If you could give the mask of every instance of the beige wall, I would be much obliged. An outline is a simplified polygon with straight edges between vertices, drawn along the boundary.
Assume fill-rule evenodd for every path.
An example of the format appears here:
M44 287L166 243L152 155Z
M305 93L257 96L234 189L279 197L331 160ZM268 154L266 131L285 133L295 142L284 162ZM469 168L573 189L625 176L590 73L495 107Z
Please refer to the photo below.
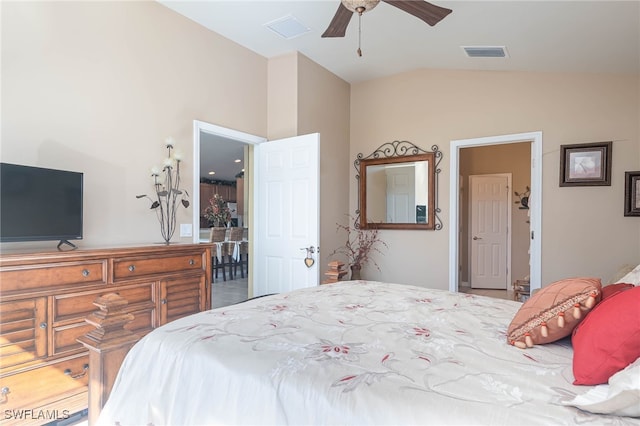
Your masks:
M529 235L528 210L520 209L521 205L515 203L518 199L513 192L523 193L530 184L531 143L518 143L481 147L465 148L460 151L459 162L460 173L464 186L460 209L461 225L460 263L461 267L461 281L470 282L468 273L470 267L468 257L469 241L469 176L499 173L510 173L512 177L512 186L510 190L513 200L511 207L511 263L510 267L512 280L521 279L529 275Z
M608 278L622 265L640 263L640 220L623 217L624 170L640 170L639 109L639 76L583 74L418 70L353 85L351 96L351 159L361 152L366 155L385 142L407 139L427 150L436 143L444 153L439 185L439 204L444 227L442 231L382 231L381 235L389 246L386 256L378 260L382 272L369 268L362 272L365 278L448 289L449 178L450 140L538 131L543 131L542 268L542 285L569 276L582 275ZM559 188L559 145L613 140L613 174L611 187ZM353 170L350 185L350 207L355 212L357 192Z
M321 274L327 270L326 263L331 260L328 256L337 247L344 243L345 235L337 233L337 223L346 223L349 201L349 188L345 183L349 178L349 168L351 163L349 155L350 101L350 85L300 53L298 59L299 78L298 83L298 134L320 133L320 154L321 158L320 169L320 206L321 252L318 258Z
M169 136L176 138L184 155L182 186L192 194L192 129L194 118L257 135L267 134L267 60L152 1L139 2L2 2L2 112L1 151L2 161L84 172L84 246L156 242L161 241L159 225L146 200L136 200L135 195L151 191L150 168L161 163L166 153L162 142ZM191 209L180 209L179 222L191 223ZM31 245L53 248L55 243L39 242ZM42 215L46 221L46 205Z
M186 157L183 168L183 186L191 193L192 121L196 119L258 135L313 132L322 133L321 154L323 255L327 255L343 238L329 236L346 212L355 212L357 192L352 162L358 152L368 153L387 141L407 139L426 149L437 143L445 154L440 173L439 200L444 231L382 231L389 248L378 261L383 271L363 271L367 278L447 288L448 273L449 144L450 140L542 130L543 134L543 284L568 275L611 276L621 264L637 264L640 260L640 222L622 215L623 171L640 169L640 86L638 76L575 74L551 74L420 70L351 86L298 53L278 65L202 27L155 2L2 2L2 75L0 153L3 161L85 172L85 246L160 241L159 224L147 204L134 196L150 190L149 169L164 158L163 140L170 135L177 139ZM558 188L559 145L614 140L612 187ZM294 75L295 87L286 86L285 99L277 100L270 78L279 73L282 80ZM191 222L191 210L181 210L179 222ZM278 107L289 111L273 122ZM36 243L50 249L52 243ZM295 96L295 109L289 102Z
M368 166L366 172L367 181L366 204L367 207L366 214L368 222L385 222L387 219L386 208L387 176L385 167L381 164L376 166Z
M318 258L320 273L324 273L331 252L343 243L344 235L336 233L337 223L345 223L348 210L349 189L345 183L349 178L349 153L350 85L300 53L296 53L269 59L268 94L269 92L268 138L273 139L320 132L320 244L321 252Z
M151 191L150 168L161 163L166 153L162 142L170 135L177 140L185 157L182 169L183 188L192 194L192 125L196 119L253 134L275 138L315 132L321 132L321 247L331 248L339 245L335 222L343 221L348 208L349 137L349 84L298 53L268 60L218 35L154 2L2 2L2 118L1 149L2 161L79 171L85 173L84 235L81 247L133 243L137 244L161 241L159 225L147 202L135 199L135 195ZM55 242L3 244L3 248L23 247L52 248ZM183 223L191 223L191 210L181 209L178 220ZM319 262L325 265L326 257L320 256Z
M298 53L291 53L277 57L268 60L268 102L267 115L268 119L267 123L268 129L267 138L272 140L294 136L299 134L297 129L298 125L297 121L298 115Z

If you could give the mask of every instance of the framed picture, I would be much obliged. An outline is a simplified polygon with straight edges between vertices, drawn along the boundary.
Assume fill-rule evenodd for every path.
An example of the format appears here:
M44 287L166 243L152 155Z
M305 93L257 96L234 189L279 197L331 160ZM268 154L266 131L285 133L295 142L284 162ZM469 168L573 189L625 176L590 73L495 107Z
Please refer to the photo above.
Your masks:
M612 142L599 142L595 143L565 145L561 145L560 150L560 186L611 186L611 160Z
M625 172L625 201L624 216L640 216L640 171L632 171L630 172Z

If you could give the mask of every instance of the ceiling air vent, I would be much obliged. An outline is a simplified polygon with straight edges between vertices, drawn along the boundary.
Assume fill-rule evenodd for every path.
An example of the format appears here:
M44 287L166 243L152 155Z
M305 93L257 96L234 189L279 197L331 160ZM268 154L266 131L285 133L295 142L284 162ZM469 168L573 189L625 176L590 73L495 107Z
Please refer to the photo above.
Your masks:
M468 57L475 58L505 58L509 56L504 46L461 46L464 50Z
M310 31L310 28L309 28L292 15L288 15L265 24L266 27L280 36L285 39L292 39L302 35Z

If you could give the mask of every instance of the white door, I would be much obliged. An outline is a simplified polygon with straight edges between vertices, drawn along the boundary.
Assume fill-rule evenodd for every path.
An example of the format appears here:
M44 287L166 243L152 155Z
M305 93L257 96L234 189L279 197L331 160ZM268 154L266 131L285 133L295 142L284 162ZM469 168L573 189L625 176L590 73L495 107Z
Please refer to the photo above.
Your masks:
M390 167L386 168L387 187L387 212L386 223L416 223L415 202L415 175L414 166L409 167Z
M508 269L510 265L509 229L510 223L510 174L501 174L499 175L478 175L469 177L470 197L470 259L471 263L470 278L470 286L474 288L495 289L506 289L510 278Z
M300 288L317 286L319 282L318 244L319 240L319 133L266 142L255 146L254 198L256 202L254 212L254 253L253 296L284 292ZM309 255L314 261L305 263L307 252L306 248L310 248Z

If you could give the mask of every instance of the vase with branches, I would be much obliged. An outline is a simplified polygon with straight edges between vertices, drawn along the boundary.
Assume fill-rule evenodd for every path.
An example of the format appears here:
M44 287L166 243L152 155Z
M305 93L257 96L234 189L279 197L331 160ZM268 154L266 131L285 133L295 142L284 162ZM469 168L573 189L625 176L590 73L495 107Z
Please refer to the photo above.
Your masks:
M218 194L214 194L214 196L209 200L209 204L206 208L204 212L204 217L208 222L210 226L219 227L223 227L227 225L231 220L231 211L228 206L228 203Z
M365 264L370 263L380 270L379 266L371 256L375 252L382 254L380 246L388 247L386 243L380 238L378 229L365 229L357 228L337 223L337 232L343 231L346 232L346 239L345 244L334 250L329 256L341 255L346 258L351 270L351 280L360 279L360 271Z
M151 176L153 180L154 192L153 198L147 194L137 195L136 198L148 198L151 202L150 209L155 211L161 226L161 235L168 245L175 231L177 222L177 212L180 206L188 208L190 204L187 198L189 196L187 191L180 188L180 164L182 160L182 156L180 152L174 149L175 145L173 138L168 138L165 143L165 147L168 151L167 157L164 161L162 169L155 166L151 169Z

